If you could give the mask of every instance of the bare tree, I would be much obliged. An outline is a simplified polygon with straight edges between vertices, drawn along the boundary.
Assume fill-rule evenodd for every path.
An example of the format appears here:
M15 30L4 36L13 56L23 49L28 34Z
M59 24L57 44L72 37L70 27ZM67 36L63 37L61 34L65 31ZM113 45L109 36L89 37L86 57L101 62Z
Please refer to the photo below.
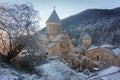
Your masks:
M1 32L5 32L5 36L6 40L5 41L2 37L3 33L0 34L0 38L2 46L4 46L4 50L5 49L2 53L1 51L2 56L4 53L4 51L6 51L6 55L3 56L7 56L8 61L9 60L14 57L21 52L22 49L26 46L25 42L27 42L30 40L26 40L28 36L24 37L26 35L30 35L35 32L35 31L39 26L39 18L37 14L39 13L35 10L34 10L32 5L29 5L23 4L21 5L16 5L8 6L4 6L0 7L0 28Z

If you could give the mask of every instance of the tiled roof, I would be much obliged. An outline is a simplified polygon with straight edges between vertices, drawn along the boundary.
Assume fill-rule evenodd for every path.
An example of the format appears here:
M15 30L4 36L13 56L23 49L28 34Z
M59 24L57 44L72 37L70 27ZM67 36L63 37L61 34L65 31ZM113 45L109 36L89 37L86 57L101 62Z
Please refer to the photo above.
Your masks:
M51 42L52 43L49 43L47 47L50 48L52 48L57 42L64 34L60 34L56 36Z
M60 23L61 22L58 15L57 14L55 10L54 8L54 10L48 19L46 23L49 22L59 22Z
M55 42L53 41L58 41L64 34L60 34L56 36L52 41Z
M120 53L120 48L117 48L112 50L117 57Z
M49 41L48 36L45 34L41 34L41 38L46 41Z

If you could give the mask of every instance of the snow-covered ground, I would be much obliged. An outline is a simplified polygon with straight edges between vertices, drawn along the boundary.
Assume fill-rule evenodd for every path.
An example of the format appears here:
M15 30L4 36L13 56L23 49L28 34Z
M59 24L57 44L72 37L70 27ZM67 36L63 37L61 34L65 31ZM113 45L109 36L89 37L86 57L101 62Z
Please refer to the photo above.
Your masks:
M85 80L85 76L84 78L83 75L81 75L75 72L71 69L65 64L61 63L63 62L56 61L52 61L52 62L39 66L36 67L36 71L38 71L38 74L42 75L41 79L39 80Z
M120 67L116 66L112 66L110 67L109 67L96 73L96 75L92 77L90 77L90 79L95 80L120 80Z
M86 80L86 76L83 76L83 74L77 73L73 70L70 68L65 64L59 61L51 61L51 62L38 66L35 67L35 70L37 74L30 74L24 73L15 69L10 66L6 64L1 62L0 67L0 80Z
M35 75L26 74L22 73L18 73L18 72L12 69L0 69L0 80L36 80L37 78L37 76Z
M16 70L12 68L8 65L4 63L1 62L0 65L0 80L37 80L37 75L32 74L32 75L21 72Z

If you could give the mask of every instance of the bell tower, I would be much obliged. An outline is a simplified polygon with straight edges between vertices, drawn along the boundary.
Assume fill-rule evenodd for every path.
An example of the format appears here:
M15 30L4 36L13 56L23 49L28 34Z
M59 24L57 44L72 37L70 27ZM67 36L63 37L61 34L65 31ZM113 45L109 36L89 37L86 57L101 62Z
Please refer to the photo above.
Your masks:
M88 46L89 48L92 42L92 39L88 33L85 33L82 39L83 44L88 48Z
M58 15L57 14L55 10L55 7L52 13L48 19L46 23L46 35L47 33L49 40L50 38L50 41L55 38L55 36L61 33L61 22Z

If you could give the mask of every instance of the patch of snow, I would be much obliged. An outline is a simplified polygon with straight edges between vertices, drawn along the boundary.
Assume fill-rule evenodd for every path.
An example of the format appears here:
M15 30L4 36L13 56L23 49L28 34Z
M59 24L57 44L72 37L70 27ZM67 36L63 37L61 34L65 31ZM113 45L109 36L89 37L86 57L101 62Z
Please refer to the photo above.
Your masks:
M88 50L98 49L97 48L99 47L97 46L92 45Z
M60 34L56 36L51 42L52 43L49 43L47 47L50 48L54 46L57 42L64 34Z
M116 55L118 56L120 53L120 48L117 48L112 50L115 54Z
M49 43L47 47L50 48L54 46L57 42L53 42Z
M113 55L115 55L112 50L105 48L101 47L99 48Z
M52 41L55 42L53 41L58 41L64 34L60 34L56 36Z
M94 70L98 71L100 69L98 68L94 68Z
M59 56L52 56L50 57L49 58L48 56L47 61L51 61L56 60L56 61L61 59L60 58Z
M38 76L35 74L28 74L17 70L12 68L11 66L6 64L7 63L1 62L0 63L0 80L39 80L39 76Z
M110 80L106 77L103 77L100 79L105 80Z
M77 73L81 76L82 80L86 80L88 77L88 76L82 73Z
M86 32L83 37L83 39L90 39L91 41L91 39L90 35Z
M120 72L119 72L105 76L107 79L108 80L120 80Z
M99 80L99 78L104 78L104 77L108 78L107 80L117 80L117 78L119 79L120 78L120 67L117 67L117 66L112 66L107 68L96 73L96 75L92 77L91 77L91 79L96 79L96 80ZM103 80L106 80L106 79L103 79ZM116 79L114 78L117 77ZM117 76L117 75L119 75ZM113 76L111 77L111 76ZM111 78L110 77L111 77ZM112 78L113 77L113 78ZM119 78L118 77L119 77Z
M49 41L48 36L45 34L41 34L42 39L46 41Z
M104 48L108 47L115 47L113 45L109 44L103 44L99 46Z
M32 75L26 74L21 73L21 74L16 71L12 69L6 68L7 69L1 68L0 71L0 80L37 80L37 79L36 75ZM35 77L36 77L36 78L35 79Z
M39 80L82 80L80 76L81 75L79 75L71 69L65 64L61 63L63 62L56 61L52 61L52 62L39 66L38 66L34 69L36 69L36 72L37 70L40 75L42 70L43 71L42 74L42 78Z
M76 47L75 50L76 52L80 52L80 47Z
M98 76L102 76L110 74L116 72L120 71L120 67L114 66L112 66L110 67L99 72L98 71Z

